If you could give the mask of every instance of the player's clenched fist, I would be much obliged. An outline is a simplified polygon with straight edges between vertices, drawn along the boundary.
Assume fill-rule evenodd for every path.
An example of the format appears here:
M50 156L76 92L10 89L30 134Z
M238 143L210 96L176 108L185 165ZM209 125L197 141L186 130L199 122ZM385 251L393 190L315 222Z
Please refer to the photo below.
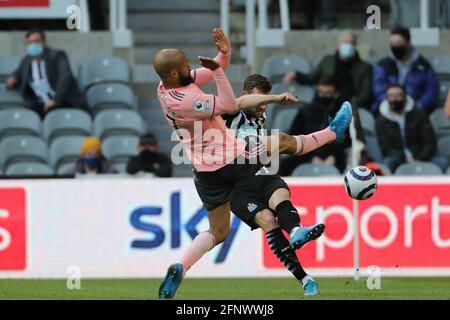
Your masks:
M276 95L276 102L282 104L294 104L298 102L299 101L297 97L288 92L283 93L278 95Z
M230 52L231 45L229 39L220 28L213 28L212 33L217 49L224 54L226 54Z

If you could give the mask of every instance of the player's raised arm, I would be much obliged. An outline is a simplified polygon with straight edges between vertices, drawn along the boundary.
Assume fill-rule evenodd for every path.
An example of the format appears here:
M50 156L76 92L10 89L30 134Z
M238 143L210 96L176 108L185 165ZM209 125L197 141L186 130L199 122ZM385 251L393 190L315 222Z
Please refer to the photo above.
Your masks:
M214 59L224 71L228 68L230 62L230 58L231 44L229 39L223 32L220 28L214 28L212 31L213 38L216 46L219 52L217 56ZM199 68L191 71L191 75L193 79L195 84L199 86L211 81L214 79L212 71L210 69L203 67Z
M294 96L290 93L286 92L278 95L254 94L249 94L243 95L236 99L236 105L238 110L256 107L273 103L276 103L286 105L291 105L299 102L298 98Z
M186 97L183 101L182 108L182 112L187 116L194 119L203 119L214 116L233 112L237 110L236 99L230 83L223 70L215 60L211 58L199 57L201 65L211 71L217 87L217 96L209 94L199 93Z

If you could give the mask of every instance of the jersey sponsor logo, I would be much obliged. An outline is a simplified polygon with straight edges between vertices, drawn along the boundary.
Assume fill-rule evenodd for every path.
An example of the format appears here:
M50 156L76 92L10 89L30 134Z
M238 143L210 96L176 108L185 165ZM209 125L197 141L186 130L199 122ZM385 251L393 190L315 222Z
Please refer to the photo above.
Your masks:
M200 100L196 100L194 103L193 108L194 106L194 111L199 112L205 112L205 104Z
M248 204L247 208L249 212L252 212L257 209L257 205L253 203L248 203Z

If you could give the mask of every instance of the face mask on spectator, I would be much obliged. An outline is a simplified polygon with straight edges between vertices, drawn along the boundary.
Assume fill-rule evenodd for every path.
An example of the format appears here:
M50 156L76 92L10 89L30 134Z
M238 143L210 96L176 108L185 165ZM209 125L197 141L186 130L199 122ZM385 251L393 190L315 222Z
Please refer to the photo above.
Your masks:
M407 54L407 50L406 46L391 46L391 50L395 58L399 59L403 59L406 55Z
M334 101L334 97L332 96L319 96L318 94L317 99L319 103L323 108L324 109L328 109L328 108Z
M404 106L404 101L399 100L396 100L389 102L390 107L392 111L397 112L399 112L403 110Z
M43 52L44 49L42 44L38 43L32 43L27 46L27 54L32 57L36 57L40 56Z
M91 169L98 168L98 167L100 163L100 159L99 157L91 156L85 156L83 159L85 164Z
M350 43L341 43L339 47L339 54L341 58L348 59L353 58L356 52L356 49L354 45Z

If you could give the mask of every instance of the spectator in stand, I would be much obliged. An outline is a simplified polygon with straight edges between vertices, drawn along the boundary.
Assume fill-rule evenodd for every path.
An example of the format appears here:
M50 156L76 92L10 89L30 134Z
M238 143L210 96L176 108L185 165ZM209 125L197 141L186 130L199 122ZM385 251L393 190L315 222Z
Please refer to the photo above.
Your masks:
M446 117L450 118L450 89L447 94L447 96L444 107L444 112L446 116Z
M69 60L66 54L63 50L48 48L46 37L44 32L40 30L31 30L26 33L27 49L27 54L21 61L20 65L6 81L7 88L10 90L16 88L20 91L29 108L37 112L42 118L49 112L57 108L85 108L85 102L83 94L79 90L75 79L71 70Z
M351 101L354 97L353 104L358 107L370 108L372 100L372 66L360 58L356 48L357 38L353 32L349 31L344 31L339 38L337 46L337 51L333 54L326 55L319 63L310 74L306 74L292 71L288 72L283 79L283 83L287 85L294 81L300 84L316 85L319 80L324 76L329 75L333 75L339 83L341 99Z
M426 113L420 108L416 104L412 98L406 93L406 89L401 85L398 84L388 85L387 93L387 97L380 105L380 113L376 121L376 129L380 148L384 158L383 162L393 173L398 166L406 162L425 161L433 162L444 171L448 168L448 160L444 157L436 154L437 145L434 131Z
M320 0L321 12L321 24L320 29L325 30L335 29L337 26L337 21L335 5L335 0ZM306 23L305 25L306 29L314 29L314 23L316 15L316 8L319 1L303 1L303 10Z
M307 134L324 129L329 125L329 119L333 118L343 101L340 98L340 94L337 81L331 76L325 76L319 82L317 92L315 97L311 104L305 106L299 110L292 123L289 134L294 135ZM344 149L351 146L350 138L347 136L344 140L343 144L329 144L315 151L301 157L294 156L288 157L281 162L279 175L286 176L291 174L294 169L300 164L309 162L316 163L324 163L336 166L341 172L345 169L347 161L346 154Z
M139 146L139 155L134 157L130 158L127 165L127 173L131 174L135 174L139 172L153 173L155 175L159 177L170 177L172 174L172 165L171 161L165 154L158 152L157 141L154 135L149 133L140 137Z
M377 113L379 105L386 97L386 90L390 84L400 84L404 86L408 95L415 101L417 106L429 113L434 109L439 93L439 84L436 74L431 65L417 50L411 43L411 39L409 29L401 27L397 27L391 31L390 40L391 50L390 48L389 56L379 61L374 69L373 80L373 91L375 98L372 107L372 112Z
M86 138L83 143L81 147L80 153L80 157L77 161L73 169L68 172L68 174L110 174L117 173L117 171L109 160L105 158L102 152L102 148L100 140L94 136Z

